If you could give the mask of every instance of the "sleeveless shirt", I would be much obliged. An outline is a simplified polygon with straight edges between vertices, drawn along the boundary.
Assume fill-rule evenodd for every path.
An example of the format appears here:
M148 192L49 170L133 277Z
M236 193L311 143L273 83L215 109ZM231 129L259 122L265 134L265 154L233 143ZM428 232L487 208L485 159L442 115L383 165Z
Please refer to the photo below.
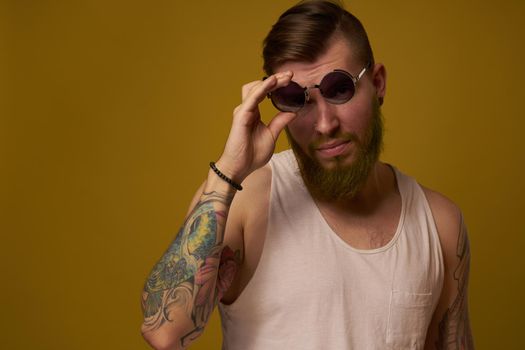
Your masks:
M354 248L341 239L328 225L306 188L300 174L295 156L290 150L273 155L271 160L272 176L267 230L261 257L253 276L237 299L231 305L219 304L223 331L223 350L342 349L423 349L427 330L441 293L444 273L444 265L437 229L428 203L422 189L414 179L403 174L393 167L402 203L402 208L396 232L387 244L377 249L365 250Z

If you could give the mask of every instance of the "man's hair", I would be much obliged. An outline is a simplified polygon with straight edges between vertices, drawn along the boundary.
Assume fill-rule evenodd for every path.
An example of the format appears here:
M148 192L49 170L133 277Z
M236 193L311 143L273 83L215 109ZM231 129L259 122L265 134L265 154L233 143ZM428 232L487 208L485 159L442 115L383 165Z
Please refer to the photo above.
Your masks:
M354 58L364 65L369 62L374 63L373 53L364 27L356 17L344 9L340 1L314 0L303 0L283 13L268 34L263 43L263 54L264 64L263 68L268 75L273 74L276 67L290 61L303 62L313 62L326 50L330 39L337 35L341 35L347 42L353 54Z

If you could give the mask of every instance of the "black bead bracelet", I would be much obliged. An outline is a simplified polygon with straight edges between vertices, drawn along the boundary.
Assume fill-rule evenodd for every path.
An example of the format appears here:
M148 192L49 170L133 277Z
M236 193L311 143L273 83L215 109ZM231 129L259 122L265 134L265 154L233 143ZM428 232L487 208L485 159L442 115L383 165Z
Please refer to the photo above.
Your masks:
M237 190L240 191L244 188L239 184L238 184L231 179L225 175L216 167L215 162L210 162L210 168L223 180L229 184Z

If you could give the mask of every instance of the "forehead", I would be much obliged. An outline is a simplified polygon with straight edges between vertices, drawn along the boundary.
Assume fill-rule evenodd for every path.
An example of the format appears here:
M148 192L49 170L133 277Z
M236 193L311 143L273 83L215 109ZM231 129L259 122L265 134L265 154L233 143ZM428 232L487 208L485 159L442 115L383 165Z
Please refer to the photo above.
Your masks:
M337 38L329 43L326 50L314 62L297 62L293 61L287 62L276 68L275 73L291 70L294 73L293 80L301 85L309 85L319 83L323 76L335 69L342 69L349 72L353 75L358 73L359 67L346 40Z

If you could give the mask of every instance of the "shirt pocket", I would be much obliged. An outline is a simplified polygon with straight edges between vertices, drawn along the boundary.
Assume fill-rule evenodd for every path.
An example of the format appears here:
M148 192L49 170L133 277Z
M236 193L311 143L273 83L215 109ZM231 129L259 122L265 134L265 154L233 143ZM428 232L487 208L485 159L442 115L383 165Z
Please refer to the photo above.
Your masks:
M390 306L388 319L386 340L388 345L393 349L422 349L424 345L426 334L432 315L432 293L415 293L396 290L392 290L390 302Z

